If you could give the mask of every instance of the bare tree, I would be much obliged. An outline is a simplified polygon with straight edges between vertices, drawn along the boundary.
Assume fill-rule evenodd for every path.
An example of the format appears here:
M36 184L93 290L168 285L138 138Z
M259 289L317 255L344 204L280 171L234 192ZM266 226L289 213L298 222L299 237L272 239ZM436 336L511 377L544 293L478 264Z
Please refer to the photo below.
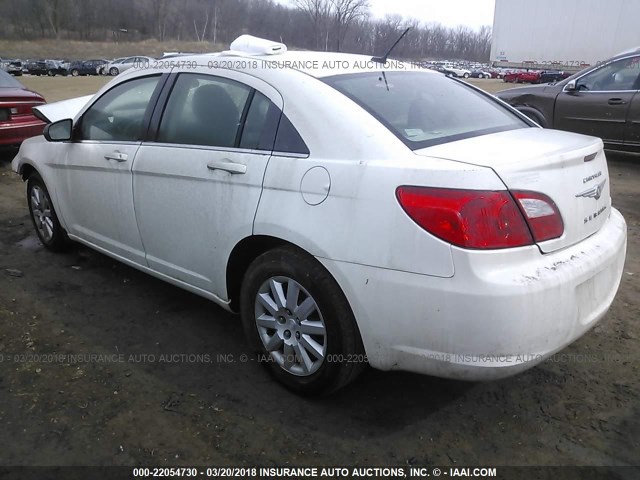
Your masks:
M314 48L317 50L328 50L329 23L332 5L329 0L294 0L294 4L307 15L312 24L313 32Z
M357 19L367 15L369 8L369 0L330 0L335 28L335 39L336 51L341 51L341 47L348 30L352 23Z
M178 39L227 44L243 33L283 41L293 48L345 51L370 55L385 53L406 27L413 27L410 33L393 51L394 58L417 60L445 58L484 61L489 59L491 43L491 29L448 28L438 24L422 24L416 20L393 16L380 20L368 17L368 0L294 0L295 9L273 0L0 0L0 38L21 39L33 39L50 37L102 41L113 37L137 40L155 37L160 40Z

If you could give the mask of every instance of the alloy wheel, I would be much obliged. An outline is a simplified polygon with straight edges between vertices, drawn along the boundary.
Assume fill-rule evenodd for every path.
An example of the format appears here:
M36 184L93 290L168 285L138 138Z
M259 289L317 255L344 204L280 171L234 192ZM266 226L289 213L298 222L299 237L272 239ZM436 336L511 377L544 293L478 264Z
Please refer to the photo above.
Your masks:
M47 195L40 187L36 185L31 190L30 200L31 210L33 214L34 222L40 236L44 243L48 243L52 239L54 232L54 221L51 207Z
M327 333L323 317L315 300L304 287L291 278L280 276L270 278L261 285L255 298L255 321L261 341L273 360L283 369L289 373L298 376L308 376L318 371L325 359L327 351Z

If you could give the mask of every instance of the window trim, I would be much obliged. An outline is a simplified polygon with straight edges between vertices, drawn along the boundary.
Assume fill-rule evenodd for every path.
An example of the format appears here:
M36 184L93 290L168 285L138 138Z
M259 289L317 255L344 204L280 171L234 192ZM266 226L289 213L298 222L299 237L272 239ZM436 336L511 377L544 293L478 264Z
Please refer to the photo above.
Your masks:
M125 145L138 144L144 141L148 133L149 126L153 112L157 105L160 94L164 88L170 74L162 73L155 73L153 74L137 76L118 83L107 90L94 100L90 105L85 108L77 122L73 125L72 139L72 143L116 144L123 144ZM152 77L160 77L150 99L144 114L141 134L141 138L135 141L125 140L114 140L110 141L87 139L80 138L80 134L82 123L86 114L100 99L120 86L129 82Z

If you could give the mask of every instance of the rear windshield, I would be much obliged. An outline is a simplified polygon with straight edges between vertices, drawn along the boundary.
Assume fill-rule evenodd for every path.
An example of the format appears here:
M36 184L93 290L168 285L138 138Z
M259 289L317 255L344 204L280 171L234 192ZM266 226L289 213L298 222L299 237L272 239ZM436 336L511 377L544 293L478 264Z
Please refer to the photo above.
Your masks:
M16 80L9 74L2 70L0 70L0 88L24 88L21 83Z
M533 126L489 97L460 82L439 74L415 72L387 72L383 73L362 73L329 77L323 80L353 100L373 115L388 128L410 148L414 150L430 146L482 135Z

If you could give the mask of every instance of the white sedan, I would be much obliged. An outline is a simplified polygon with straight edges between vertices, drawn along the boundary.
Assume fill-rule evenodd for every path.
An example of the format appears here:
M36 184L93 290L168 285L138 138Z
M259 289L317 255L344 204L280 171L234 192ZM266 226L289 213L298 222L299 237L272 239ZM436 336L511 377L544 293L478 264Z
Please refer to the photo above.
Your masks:
M477 380L502 378L530 368L579 338L604 316L618 289L626 253L626 223L612 206L607 165L601 139L541 128L499 100L463 82L399 63L382 65L366 57L331 53L287 52L284 46L245 38L223 53L181 58L179 68L132 70L114 79L93 97L38 108L51 122L43 135L24 142L12 166L27 182L27 200L37 234L45 247L58 252L72 239L238 313L258 359L286 386L306 394L331 392L352 380L368 364L381 370L403 370L451 378Z
M111 76L116 76L132 68L140 70L149 69L155 62L154 58L142 56L135 56L131 57L126 57L114 60L106 65L100 67L98 71Z

